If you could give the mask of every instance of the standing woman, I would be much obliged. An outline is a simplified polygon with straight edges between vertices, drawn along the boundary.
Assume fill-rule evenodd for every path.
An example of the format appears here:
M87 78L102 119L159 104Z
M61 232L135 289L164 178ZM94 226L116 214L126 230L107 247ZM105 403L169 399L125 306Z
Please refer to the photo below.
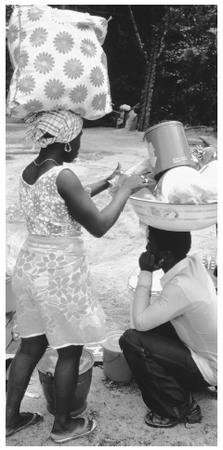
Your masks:
M109 181L115 174L92 186L90 191L84 188L75 173L62 165L73 161L78 155L83 122L80 117L69 111L53 111L34 115L27 120L29 137L42 148L36 159L24 169L20 181L20 197L21 207L24 213L29 234L18 256L12 280L13 289L16 297L16 307L18 326L21 338L21 344L11 365L8 384L6 418L7 430L6 435L10 436L32 424L36 424L44 418L38 413L20 412L20 405L33 371L48 345L57 350L58 359L54 374L56 403L54 424L50 436L55 442L62 443L89 434L96 426L94 421L84 417L74 418L70 417L71 403L77 384L80 358L84 344L101 342L105 336L105 317L102 309L92 294L87 262L81 234L81 225L95 237L101 237L113 226L123 209L128 198L132 194L146 185L137 174L130 177L122 175L122 184L108 205L100 212L90 198L109 187Z

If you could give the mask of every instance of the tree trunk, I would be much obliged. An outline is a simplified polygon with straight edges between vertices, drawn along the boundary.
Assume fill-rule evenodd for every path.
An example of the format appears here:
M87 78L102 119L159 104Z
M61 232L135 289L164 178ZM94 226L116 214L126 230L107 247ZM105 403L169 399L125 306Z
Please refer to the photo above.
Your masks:
M141 98L141 102L142 107L141 108L138 126L139 131L143 131L149 127L150 123L150 116L152 104L152 100L155 82L156 76L156 72L157 62L160 51L160 47L163 34L163 30L160 30L155 34L151 44L151 51L149 56L149 60L146 66L145 73L144 87L143 88Z
M144 86L142 90L141 101L141 108L139 116L138 127L138 131L143 131L147 129L150 125L150 117L152 105L152 100L156 77L156 73L157 63L159 57L164 47L165 43L165 37L168 27L170 16L170 10L171 9L167 8L166 13L163 18L162 22L157 26L154 25L152 28L152 38L150 47L150 51L145 70Z

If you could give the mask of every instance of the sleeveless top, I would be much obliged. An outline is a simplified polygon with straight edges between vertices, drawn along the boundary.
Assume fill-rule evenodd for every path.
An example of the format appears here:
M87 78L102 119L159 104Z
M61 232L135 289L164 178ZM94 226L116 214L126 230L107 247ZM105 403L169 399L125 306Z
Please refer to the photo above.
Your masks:
M26 219L27 229L30 234L35 235L61 237L80 237L81 233L81 225L72 218L64 201L57 190L56 179L61 170L65 168L64 166L55 166L40 176L33 185L27 184L21 175L20 182L20 189L19 193L20 197L20 204ZM87 187L86 191L90 189Z

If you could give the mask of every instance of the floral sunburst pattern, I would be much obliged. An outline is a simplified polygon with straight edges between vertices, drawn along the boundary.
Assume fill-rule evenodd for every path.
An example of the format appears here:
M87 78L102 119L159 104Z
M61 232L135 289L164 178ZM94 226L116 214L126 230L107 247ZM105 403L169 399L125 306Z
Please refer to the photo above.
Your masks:
M22 50L19 55L17 55L18 60L17 58L18 65L20 69L24 69L27 65L29 60L29 57L28 52L27 52L24 50Z
M87 97L88 91L86 86L84 85L79 85L72 89L69 96L72 102L75 103L80 103L84 101Z
M24 107L28 113L32 113L43 110L43 105L39 100L33 99L34 100L29 100L24 106Z
M19 30L18 29L15 25L11 25L8 30L7 34L7 38L9 43L13 43L18 37Z
M26 37L27 35L27 32L23 29L21 27L20 32L20 38L22 42Z
M63 101L65 100L60 100L60 102L58 103L54 103L53 101L52 108L53 110L57 111L64 110L68 110L70 109L70 105L69 105L65 102Z
M60 80L56 79L52 79L47 82L44 88L45 95L52 100L56 100L61 97L64 93L65 91L65 87L63 83Z
M64 65L64 69L63 69L66 76L70 79L76 79L82 76L84 71L84 67L82 63L79 59L75 58L73 58L68 60L67 60L65 64Z
M96 46L90 39L83 39L81 43L80 48L83 54L88 57L93 57L95 56L97 51Z
M102 44L104 41L104 37L103 33L101 29L97 27L94 28L98 41Z
M86 110L82 107L77 107L76 109L75 107L75 111L74 109L75 114L82 116L80 117L85 117L86 113Z
M103 85L104 81L104 75L100 67L96 66L91 70L90 78L90 82L96 87L99 87Z
M18 12L10 19L8 34L8 46L15 75L12 79L13 88L11 92L15 93L15 97L11 97L7 102L7 111L10 115L13 108L13 116L18 110L18 116L22 118L38 110L59 109L71 110L90 120L97 119L110 111L109 100L109 91L107 71L107 58L98 40L105 38L107 27L107 19L96 17L90 20L84 18L80 20L73 19L71 13L67 16L62 15L54 18L55 9L40 4L36 5L30 4L21 8L21 26L18 25ZM48 8L52 11L48 15Z
M56 49L59 53L65 54L71 51L73 47L74 43L74 41L71 35L67 32L61 32L57 34L53 42Z
M18 88L22 93L26 95L27 94L31 94L35 87L35 81L33 77L34 76L24 76L26 77L21 78L18 83Z
M73 26L77 27L79 30L84 31L88 31L90 29L89 25L83 22L83 23L81 22L77 22L79 23L73 23Z
M95 95L93 99L91 104L93 109L96 110L104 110L106 106L106 97L107 97L106 93L103 93Z
M20 47L18 45L14 50L13 55L15 63L18 64L19 62L20 51Z
M43 10L35 6L33 7L32 8L28 10L27 15L29 20L33 22L40 20L43 15Z
M50 54L46 52L41 52L43 53L39 53L35 59L34 64L35 69L40 73L45 74L50 72L53 68L55 64L55 60L54 59Z
M33 47L37 47L41 46L45 43L47 39L48 33L46 29L42 27L38 27L40 28L36 28L32 33L30 37L30 41Z

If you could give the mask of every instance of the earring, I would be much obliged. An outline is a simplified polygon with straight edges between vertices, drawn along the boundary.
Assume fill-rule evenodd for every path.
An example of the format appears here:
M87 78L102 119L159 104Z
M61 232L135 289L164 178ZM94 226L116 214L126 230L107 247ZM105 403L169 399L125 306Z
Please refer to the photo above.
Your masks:
M65 152L69 152L67 153L71 152L72 148L70 142L69 142L65 144L64 148Z

